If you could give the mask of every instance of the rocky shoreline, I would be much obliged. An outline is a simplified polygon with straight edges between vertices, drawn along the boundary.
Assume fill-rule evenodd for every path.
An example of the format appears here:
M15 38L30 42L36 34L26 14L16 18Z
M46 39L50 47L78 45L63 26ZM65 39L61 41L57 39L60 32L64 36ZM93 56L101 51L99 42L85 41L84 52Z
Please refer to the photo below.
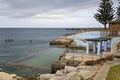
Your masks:
M65 45L65 46L71 43L72 42L74 41L72 39L68 39L67 36L62 36L50 42L50 45Z
M42 80L104 80L100 78L99 79L99 74L100 76L103 74L100 74L101 68L102 70L105 65L106 67L106 64L112 62L110 63L114 65L116 62L117 60L117 64L119 60L120 62L120 52L113 54L108 53L104 52L102 56L95 60L89 60L83 61L85 63L82 63L82 61L76 66L74 65L69 65L68 67L68 65L64 63L64 66L63 63L60 59L59 61L60 61L58 65L56 64L58 70L57 71L55 67L56 72L53 74L45 74L39 75L41 76L37 79ZM62 63L62 68L60 69L61 64L60 66L60 64ZM107 69L106 74L107 76L107 73L108 69ZM74 62L76 62L75 60ZM105 76L104 78L106 78Z
M103 71L104 73L105 71L107 75L107 72L109 69L109 68L111 65L120 64L120 52L118 52L114 54L109 55L111 54L107 53L103 53L102 57L99 58L95 60L90 60L84 61L84 65L81 61L77 66L73 65L67 65L66 63L62 69L59 68L59 70L55 70L57 71L53 74L41 74L39 77L35 78L30 78L17 76L16 74L9 74L4 72L0 72L0 79L5 80L99 80L97 79L102 80L106 80L100 77L101 75L102 77ZM65 56L67 55L63 55L59 61L61 61L60 63L65 59ZM106 65L110 63L111 64L110 66ZM107 70L107 71L105 69L107 67L108 67ZM76 62L75 60L74 62ZM59 65L60 68L60 64ZM106 67L104 67L105 65ZM104 69L104 71L102 70Z
M102 74L100 72L102 68L103 70L104 65L105 67L107 63L111 62L112 64L113 65L115 65L115 63L112 63L113 62L120 61L120 40L116 41L113 45L114 46L112 50L113 50L113 54L111 54L108 52L103 52L101 56L98 57L100 58L93 60L95 59L92 59L84 61L80 60L82 61L77 61L72 59L70 60L69 58L69 60L65 58L67 53L63 53L60 57L59 61L56 61L56 62L52 64L52 70L54 74L44 74L40 75L39 80L105 80L106 77L104 77L104 79L99 77L99 75L101 76ZM79 48L81 49L81 47L78 47L74 45L73 41L73 40L66 42L67 40L66 41L67 36L66 36L62 38L63 39L59 38L58 39L51 41L56 44L50 44L52 45L65 45L65 47L74 48ZM107 75L107 71L110 69L108 68L106 72L106 76ZM82 48L83 50L84 48L84 47ZM87 55L90 56L90 54ZM73 45L71 45L72 43ZM110 67L109 65L108 67ZM63 40L64 39L66 40ZM59 43L60 41L60 44Z
M31 78L20 76L15 75L17 74L11 74L4 72L0 72L0 80L37 80L37 78Z
M81 46L76 46L76 45L71 37L70 39L69 36L73 36L73 35L86 32L97 31L104 31L104 29L100 28L102 29L98 29L94 28L96 29L92 28L94 29L83 29L79 30L76 32L72 34L66 34L59 37L51 41L50 40L50 45L61 45L65 47L79 49L85 49L85 47Z
M120 61L120 39L119 41L115 41L117 42L112 45L114 46L112 50L113 50L113 54L111 54L108 52L103 52L101 56L91 55L92 54L84 55L80 55L74 54L74 58L73 55L73 53L65 52L61 55L60 56L59 60L53 63L51 67L52 71L53 74L42 74L36 78L30 78L17 76L16 74L9 74L4 72L0 72L0 80L105 80L106 76L107 76L107 73L110 67L112 65L120 64L118 61ZM84 49L84 47L79 47L75 45L72 39L68 39L67 36L69 35L66 35L62 36L50 42L50 45L64 45L65 47L72 48L77 48ZM104 75L102 75L105 70L105 75L102 79L101 77ZM106 65L110 63L111 65ZM107 66L107 70L105 67ZM88 57L89 59L85 58ZM32 56L34 56L33 54Z

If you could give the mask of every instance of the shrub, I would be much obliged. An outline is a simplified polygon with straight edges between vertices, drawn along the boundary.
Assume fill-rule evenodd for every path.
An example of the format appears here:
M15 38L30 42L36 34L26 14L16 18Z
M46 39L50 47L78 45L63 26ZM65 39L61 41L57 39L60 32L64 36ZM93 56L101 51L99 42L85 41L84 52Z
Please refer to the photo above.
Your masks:
M91 60L92 61L86 61L85 64L87 65L91 65L91 66L95 64L95 61Z
M76 61L70 60L66 62L66 65L71 66L77 67L81 62L80 61Z
M62 63L58 61L57 61L53 63L51 67L51 73L56 73L57 70L64 69L65 67L65 63Z

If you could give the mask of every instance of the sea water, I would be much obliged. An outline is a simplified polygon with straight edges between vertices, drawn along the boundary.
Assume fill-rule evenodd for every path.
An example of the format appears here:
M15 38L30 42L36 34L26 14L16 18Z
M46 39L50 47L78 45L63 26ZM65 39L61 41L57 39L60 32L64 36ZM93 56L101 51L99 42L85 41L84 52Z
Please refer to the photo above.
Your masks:
M61 28L1 28L0 31L0 69L1 67L3 71L10 73L14 73L21 76L34 77L39 76L41 74L46 73L50 73L50 70L39 69L35 68L29 68L12 65L8 64L9 63L12 61L19 59L22 57L28 56L32 54L36 54L35 55L27 59L26 59L16 62L16 64L29 66L42 67L46 68L50 68L51 64L55 61L59 59L59 56L63 53L65 49L63 48L59 48L51 46L49 44L50 41L58 37L67 33L72 33L76 31L72 30L68 30Z

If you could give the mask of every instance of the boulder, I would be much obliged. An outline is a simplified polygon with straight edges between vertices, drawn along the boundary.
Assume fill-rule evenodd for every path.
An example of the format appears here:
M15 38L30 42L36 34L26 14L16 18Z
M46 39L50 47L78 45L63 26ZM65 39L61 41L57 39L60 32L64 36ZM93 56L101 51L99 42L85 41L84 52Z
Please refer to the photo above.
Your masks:
M65 45L70 44L73 40L65 38L58 38L52 41L50 41L50 45Z
M81 62L79 61L67 60L67 61L66 65L71 66L77 67Z
M72 72L68 73L65 77L65 80L80 80L80 77L78 77L78 73L76 72Z
M72 72L77 71L77 68L70 66L65 66L65 70L69 73Z
M56 73L57 70L64 69L65 65L66 64L59 61L57 61L53 63L51 67L52 73Z
M55 77L51 77L50 80L65 80L64 77L62 77L58 76L60 77L56 76Z
M17 75L15 74L9 74L4 72L0 72L0 80L17 80Z
M16 74L12 74L10 75L13 79L14 80L16 79L17 80L17 75Z
M58 70L55 75L56 76L64 76L63 72L59 70Z
M40 74L39 80L50 80L51 77L54 77L54 74L42 74L41 76Z
M21 80L21 76L20 78L18 75L17 80Z
M102 52L102 57L105 58L112 55L111 54L110 52L109 52Z

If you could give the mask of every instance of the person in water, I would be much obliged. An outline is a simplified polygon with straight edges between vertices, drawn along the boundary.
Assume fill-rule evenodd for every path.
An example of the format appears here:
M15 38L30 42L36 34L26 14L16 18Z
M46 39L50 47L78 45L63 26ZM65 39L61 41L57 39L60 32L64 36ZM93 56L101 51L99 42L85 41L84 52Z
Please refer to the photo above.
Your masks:
M13 39L11 39L11 42L13 42Z
M32 43L32 40L30 40L30 43Z

